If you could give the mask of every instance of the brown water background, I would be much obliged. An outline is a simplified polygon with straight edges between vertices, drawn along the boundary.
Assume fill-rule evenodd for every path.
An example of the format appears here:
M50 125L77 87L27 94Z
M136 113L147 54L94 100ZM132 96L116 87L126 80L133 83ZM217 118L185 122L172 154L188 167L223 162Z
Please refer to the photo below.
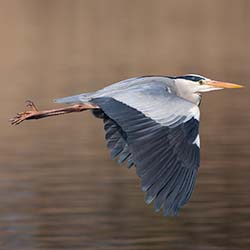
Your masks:
M250 249L250 49L250 0L88 0L84 1L72 0L8 0L0 2L0 111L0 250L68 249L129 250L197 249L206 250ZM144 195L139 189L140 184L134 169L128 170L112 161L106 148L102 123L87 113L74 114L37 121L26 122L16 127L11 127L7 119L24 108L24 102L27 98L34 100L40 109L56 107L51 101L55 98L95 90L122 79L149 74L180 75L186 73L197 73L216 79L245 84L245 89L220 91L206 94L203 98L201 109L201 166L195 190L191 200L181 211L178 217L164 218L161 213L153 213L153 207L144 204Z

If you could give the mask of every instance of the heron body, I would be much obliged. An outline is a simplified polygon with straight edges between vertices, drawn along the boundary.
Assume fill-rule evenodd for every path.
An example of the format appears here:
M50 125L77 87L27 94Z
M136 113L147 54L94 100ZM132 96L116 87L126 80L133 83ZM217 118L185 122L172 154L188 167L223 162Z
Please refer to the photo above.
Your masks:
M141 178L141 189L146 192L146 202L151 203L154 199L154 206L156 211L163 209L164 215L176 215L179 209L190 199L195 183L200 163L199 115L199 106L201 99L201 93L226 88L240 88L240 85L214 81L199 75L190 74L176 77L160 76L149 76L133 78L116 83L94 92L57 99L54 102L76 105L84 110L91 109L95 117L103 119L106 135L107 145L111 153L112 158L117 158L120 164L126 161L129 167L135 166L137 175ZM34 115L24 119L35 119ZM54 110L52 115L59 114ZM51 114L47 110L44 114Z

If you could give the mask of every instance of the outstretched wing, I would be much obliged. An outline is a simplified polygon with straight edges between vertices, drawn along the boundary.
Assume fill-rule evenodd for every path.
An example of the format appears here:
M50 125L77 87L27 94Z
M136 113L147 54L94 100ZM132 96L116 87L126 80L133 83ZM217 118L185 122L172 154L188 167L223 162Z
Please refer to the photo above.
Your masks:
M116 93L111 96L104 96L95 98L91 101L99 106L103 111L106 117L105 127L106 131L106 137L110 146L114 141L117 148L115 156L121 153L135 164L137 173L141 180L142 190L147 192L146 201L148 203L155 199L155 210L158 211L163 207L164 215L176 214L179 208L183 206L190 198L193 190L199 165L199 137L198 133L199 121L199 108L195 105L170 93L161 85L154 84L154 87L147 86L143 88ZM113 147L109 146L112 152Z

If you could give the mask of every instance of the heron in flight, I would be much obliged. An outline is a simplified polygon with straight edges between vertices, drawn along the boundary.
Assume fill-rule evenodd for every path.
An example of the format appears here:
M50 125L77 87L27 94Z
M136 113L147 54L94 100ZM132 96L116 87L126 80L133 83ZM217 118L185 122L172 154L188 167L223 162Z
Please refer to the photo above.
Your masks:
M150 203L154 200L155 211L163 210L164 215L176 215L179 209L190 199L194 186L200 162L199 119L200 115L199 106L201 102L202 93L227 88L239 88L243 86L230 83L215 81L199 75L189 74L175 77L165 76L146 76L128 79L113 84L95 92L87 93L56 99L56 103L71 104L63 108L39 111L31 101L27 101L28 110L17 114L10 122L16 125L26 120L36 119L70 113L91 110L94 116L103 120L107 143L112 159L116 158L120 164L126 161L129 168L135 165L137 174L141 179L141 188L146 194L146 203Z

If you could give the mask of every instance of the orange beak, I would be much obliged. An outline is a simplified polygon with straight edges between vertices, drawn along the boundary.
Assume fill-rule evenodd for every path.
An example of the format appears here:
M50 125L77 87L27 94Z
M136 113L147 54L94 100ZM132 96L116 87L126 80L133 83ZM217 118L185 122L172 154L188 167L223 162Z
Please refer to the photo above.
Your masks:
M218 88L243 88L244 86L236 84L224 82L216 81L210 80L212 81L208 81L207 80L206 85L210 85Z

